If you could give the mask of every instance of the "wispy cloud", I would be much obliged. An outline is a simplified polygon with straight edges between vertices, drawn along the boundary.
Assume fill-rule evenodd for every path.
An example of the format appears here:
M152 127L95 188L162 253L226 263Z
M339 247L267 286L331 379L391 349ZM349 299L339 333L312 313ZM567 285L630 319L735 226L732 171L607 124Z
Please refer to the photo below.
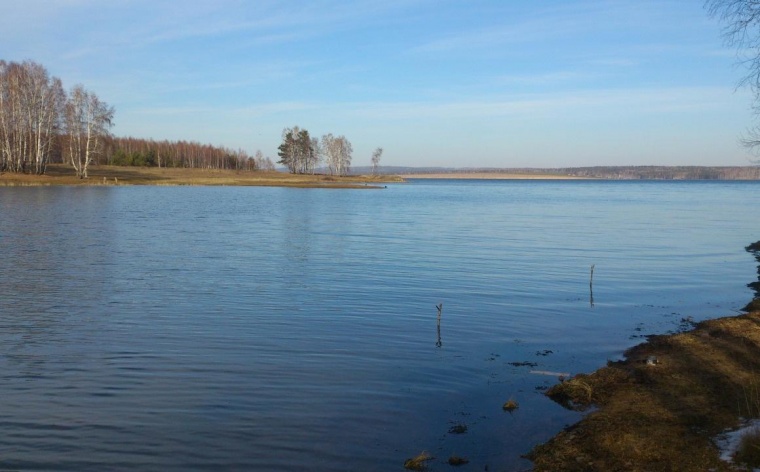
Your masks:
M251 118L313 109L320 106L316 104L303 102L292 101L290 102L275 102L249 106L232 107L219 105L185 106L169 107L142 107L131 110L131 114L146 116L152 116L171 117L197 115L210 117L214 116L218 117L231 116Z
M383 17L391 12L406 8L421 1L389 1L380 3L368 1L348 2L325 0L305 3L296 1L258 1L254 4L244 1L213 3L189 0L179 3L171 1L159 2L160 8L151 24L156 25L143 41L148 44L197 38L208 38L229 35L247 35L250 42L265 44L294 41L316 36L334 33L337 29L352 28L370 24L379 16Z
M644 0L631 0L616 1L602 0L569 2L550 7L540 7L522 8L506 2L502 3L502 11L494 12L487 26L465 28L440 34L411 48L410 52L414 54L487 53L497 49L508 52L525 52L539 44L550 45L560 49L565 47L564 40L576 41L580 38L597 38L595 42L588 43L585 47L600 48L611 46L598 39L608 34L618 38L614 47L627 47L622 41L635 43L643 24L648 29L672 29L674 19L666 16L663 2ZM656 45L663 48L677 45ZM622 34L628 30L631 34Z
M446 53L461 51L471 51L486 48L503 47L509 45L529 43L537 41L547 41L580 33L599 28L598 14L594 14L591 8L587 7L581 8L576 3L573 9L562 8L540 9L533 10L529 15L516 15L506 6L500 16L504 17L503 21L483 27L474 29L464 29L429 41L412 48L411 53ZM600 10L598 5L593 10ZM607 1L602 3L607 6Z
M420 120L433 123L442 120L513 118L524 120L554 120L560 117L591 117L598 116L655 115L712 110L725 107L727 98L733 95L733 90L726 87L670 87L666 88L621 89L522 94L504 97L489 97L478 100L426 102L422 101L410 102L366 101L354 102L280 101L233 107L222 105L209 105L166 107L142 107L130 110L132 114L148 116L166 116L195 115L243 118L253 118L316 111L332 116L354 117L363 119L399 121Z
M505 75L495 78L495 81L502 84L506 84L542 86L560 84L565 84L597 78L600 75L592 72L578 71L572 71L568 70L534 74L525 74Z
M464 101L436 102L358 103L346 106L354 114L368 118L388 120L427 120L506 117L528 119L555 118L559 116L588 116L593 112L623 116L631 113L652 115L714 109L726 106L726 99L734 92L728 87L673 87L671 88L611 89L588 91L572 91L538 94L527 94L511 97Z

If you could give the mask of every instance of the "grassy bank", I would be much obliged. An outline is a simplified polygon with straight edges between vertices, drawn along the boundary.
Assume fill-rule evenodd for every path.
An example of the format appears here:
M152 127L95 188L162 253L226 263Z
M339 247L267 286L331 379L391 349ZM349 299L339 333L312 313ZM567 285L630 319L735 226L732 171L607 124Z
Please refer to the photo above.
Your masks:
M382 187L384 183L404 181L394 176L349 176L343 177L323 175L299 175L277 172L264 172L204 169L103 166L94 166L89 169L87 179L78 179L70 165L50 165L46 174L41 176L35 175L7 173L0 174L0 186L86 185L166 185L273 186L315 188L373 188Z
M742 418L760 418L760 307L756 301L747 306L748 314L697 323L691 331L673 335L653 336L647 342L626 351L624 361L613 362L589 375L581 374L560 383L547 392L550 397L569 408L578 409L597 408L577 424L566 429L545 444L536 447L529 455L537 471L705 471L738 470L734 466L720 459L720 452L712 439L727 429L739 427ZM747 249L760 259L760 246L753 251L751 246ZM760 450L760 443L749 448Z

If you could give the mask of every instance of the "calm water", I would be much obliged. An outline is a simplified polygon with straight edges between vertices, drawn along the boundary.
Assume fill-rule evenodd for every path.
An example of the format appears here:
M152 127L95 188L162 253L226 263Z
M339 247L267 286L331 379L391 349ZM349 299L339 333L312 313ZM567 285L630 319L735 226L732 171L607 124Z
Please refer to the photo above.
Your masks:
M755 262L742 248L760 237L757 205L760 183L672 182L515 182L420 181L379 190L169 187L77 188L0 188L0 469L93 471L110 470L401 470L404 459L425 450L440 458L430 464L433 470L448 470L445 460L452 454L470 457L469 470L520 470L531 466L519 456L579 417L546 400L541 391L557 379L530 371L576 372L591 371L649 334L676 330L687 315L697 320L733 314L752 297L746 284L757 278ZM509 415L500 406L512 396L521 408ZM447 434L455 424L467 424L467 434ZM592 307L588 281L592 263L595 267ZM439 340L435 305L443 302Z

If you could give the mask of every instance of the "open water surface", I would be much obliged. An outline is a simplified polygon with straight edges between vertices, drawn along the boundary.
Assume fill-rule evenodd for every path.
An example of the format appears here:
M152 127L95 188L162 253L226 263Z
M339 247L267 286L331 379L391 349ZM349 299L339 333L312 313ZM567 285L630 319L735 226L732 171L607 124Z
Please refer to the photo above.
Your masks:
M531 464L519 456L580 417L547 400L541 392L558 379L535 371L575 373L593 370L650 334L679 330L693 320L732 315L752 298L746 285L757 278L756 263L743 247L759 238L758 182L414 181L380 190L343 190L237 187L73 187L0 188L0 469L93 471L110 470L199 470L372 471L403 470L403 460L425 450L438 458L429 464L432 470L448 470L445 460L452 454L469 457L471 464L459 470L524 470ZM500 408L511 397L521 406L510 415ZM468 426L465 434L448 433L458 423ZM444 303L439 330L435 304ZM590 265L595 265L591 300Z

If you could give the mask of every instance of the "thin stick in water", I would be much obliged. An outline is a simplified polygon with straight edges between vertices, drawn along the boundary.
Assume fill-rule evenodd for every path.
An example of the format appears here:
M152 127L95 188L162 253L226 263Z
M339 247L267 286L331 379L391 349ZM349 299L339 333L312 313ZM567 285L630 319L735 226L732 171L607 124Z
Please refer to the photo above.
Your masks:
M441 347L442 345L441 334L441 317L443 304L441 303L437 305L436 304L437 312L437 338L436 347Z

